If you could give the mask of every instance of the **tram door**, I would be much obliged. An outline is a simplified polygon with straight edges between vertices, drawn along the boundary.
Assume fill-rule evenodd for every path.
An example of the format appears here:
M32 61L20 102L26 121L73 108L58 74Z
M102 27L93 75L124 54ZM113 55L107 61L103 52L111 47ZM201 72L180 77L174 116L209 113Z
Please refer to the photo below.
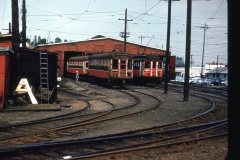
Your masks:
M126 77L127 71L126 66L127 66L126 62L128 62L124 59L119 59L120 65L120 77Z

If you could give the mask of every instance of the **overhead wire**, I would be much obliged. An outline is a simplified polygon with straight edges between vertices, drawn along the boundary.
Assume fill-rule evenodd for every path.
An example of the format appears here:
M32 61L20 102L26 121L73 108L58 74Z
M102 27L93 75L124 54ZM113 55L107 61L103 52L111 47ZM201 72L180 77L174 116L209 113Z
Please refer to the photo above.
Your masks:
M215 18L216 13L217 13L225 0L222 0L218 7L213 14L209 19L209 20L204 23L207 23L213 19L214 18Z
M65 25L70 24L70 22L79 21L98 22L107 23L116 23L117 25L117 22L113 21L93 20L91 20L91 16L86 17L86 15L92 15L101 17L103 15L105 18L106 14L110 16L112 15L108 13L114 13L114 16L119 16L116 14L120 11L124 12L121 10L97 12L90 11L89 7L91 6L92 2L93 1L89 0L87 4L86 9L82 13L74 14L52 14L52 16L60 16L58 17L69 19L69 23ZM156 21L148 19L144 19L142 18L151 17L160 18L166 21L167 17L150 14L150 12L160 4L160 1L155 1L153 5L149 5L152 7L148 8L145 4L145 9L143 13L136 12L129 10L128 11L130 12L129 17L131 17L135 18L135 21L131 22L129 22L129 25L150 25L165 24L158 21L160 20ZM185 26L185 21L184 17L178 16L172 19L173 23ZM60 32L58 31L59 27L58 27L51 30L58 33L62 33L78 35L91 35L89 34L82 34L71 32ZM117 29L119 29L122 25L122 24L118 24L120 25L114 26L114 34ZM197 21L196 21L192 23L195 25L201 25L203 24ZM202 40L199 39L199 42L193 42L193 44L196 43L196 45L201 44ZM223 28L224 30L224 26L213 26L220 29ZM184 44L186 42L180 41L177 43L182 43ZM88 20L84 20L84 18L89 18ZM77 18L73 16L75 16L75 15L80 17ZM156 37L154 37L154 39L159 39ZM130 35L134 36L134 33ZM139 36L138 34L134 37ZM42 16L46 16L48 15L44 15ZM134 32L135 34L138 32ZM138 33L142 33L144 32L140 32ZM163 40L165 39L163 38L161 39ZM213 31L214 33L214 30L210 30ZM82 16L85 15L85 17ZM113 33L113 32L109 32L112 33Z

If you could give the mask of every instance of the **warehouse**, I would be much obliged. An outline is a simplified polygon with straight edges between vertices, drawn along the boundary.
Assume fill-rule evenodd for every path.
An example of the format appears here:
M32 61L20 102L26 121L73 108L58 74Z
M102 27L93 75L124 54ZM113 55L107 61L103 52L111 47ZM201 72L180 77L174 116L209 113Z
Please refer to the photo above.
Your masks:
M39 50L46 50L50 52L54 52L58 54L58 60L59 70L62 75L66 74L66 61L69 57L85 55L94 53L113 52L113 51L118 52L122 52L124 49L124 42L116 39L104 37L105 36L95 36L98 37L102 37L100 38L94 38L87 40L84 41L70 42L59 43L43 45L39 45L34 49ZM141 45L128 42L127 43L126 48L126 52L132 54L152 54L162 56L164 57L166 55L166 51L164 50L149 47Z

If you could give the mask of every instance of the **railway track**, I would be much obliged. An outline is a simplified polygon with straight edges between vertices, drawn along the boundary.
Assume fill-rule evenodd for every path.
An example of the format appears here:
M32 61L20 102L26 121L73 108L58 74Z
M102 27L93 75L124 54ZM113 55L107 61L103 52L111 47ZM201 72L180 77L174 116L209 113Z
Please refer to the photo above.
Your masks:
M214 120L208 117L210 114L216 110L216 103L207 95L204 96L199 94L192 94L192 96L198 96L208 101L211 105L207 110L191 117L170 123L151 127L112 134L99 135L90 137L81 137L77 136L85 131L90 130L107 122L113 121L153 110L160 105L161 101L157 98L149 93L152 88L148 88L147 92L139 91L143 89L120 90L121 93L132 97L132 104L121 106L112 105L112 110L107 112L112 114L105 113L101 113L105 116L100 116L100 114L96 114L94 119L86 119L85 121L71 122L60 125L56 127L53 127L47 130L41 129L43 132L18 136L14 138L10 136L11 144L1 148L0 151L0 159L79 159L121 153L129 152L153 148L158 148L194 142L214 138L223 137L227 135L227 126L228 124L227 119ZM156 101L150 107L139 110L139 106L141 106L141 100L144 96ZM0 140L0 144L8 143L3 135L2 140ZM219 98L217 95L215 98ZM130 114L129 111L133 111ZM25 141L29 139L31 141Z
M151 110L159 105L160 101L157 101L157 104L144 108L140 110L139 109L131 111L133 107L139 105L140 99L136 96L124 91L120 91L134 98L134 103L130 104L116 108L114 107L115 105L109 102L106 102L112 105L112 109L107 111L95 114L80 115L76 115L69 117L59 117L56 119L48 121L42 121L40 126L35 126L41 122L37 121L37 123L30 123L30 126L26 126L26 124L22 125L18 125L18 129L14 128L15 133L14 136L6 136L8 133L5 129L4 134L1 134L0 143L0 147L5 147L8 145L25 144L32 143L36 143L44 141L53 141L53 139L57 140L68 137L73 137L77 135L85 134L86 129L82 129L82 127L105 122L114 120L130 116ZM49 123L46 127L46 122L50 122L54 121L55 123L50 125ZM32 130L35 131L27 134L26 130ZM81 121L80 117L88 117L85 119ZM9 134L13 131L10 129Z
M201 124L192 126L170 129L162 131L146 132L146 130L129 133L114 134L106 136L83 139L67 141L63 142L47 143L36 144L21 146L22 147L17 146L13 148L9 148L0 151L2 159L6 158L11 159L11 158L26 159L28 158L33 159L79 159L119 153L129 152L133 151L149 149L154 148L165 147L187 143L195 142L214 138L222 137L227 135L227 120L222 120L214 122Z

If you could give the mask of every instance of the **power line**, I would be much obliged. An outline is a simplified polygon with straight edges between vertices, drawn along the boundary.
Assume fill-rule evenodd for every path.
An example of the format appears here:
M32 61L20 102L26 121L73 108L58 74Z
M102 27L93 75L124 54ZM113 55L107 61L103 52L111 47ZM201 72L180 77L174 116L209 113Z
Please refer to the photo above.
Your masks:
M158 5L161 1L159 0L158 2L146 11L145 9L145 12L133 18L133 20L138 18L144 15L147 15L148 10L149 11Z
M204 23L206 23L213 19L218 11L222 5L224 1L225 0L222 0L222 1L214 13L210 18L209 20Z
M154 34L151 39L149 41L146 46L147 47L154 37Z

